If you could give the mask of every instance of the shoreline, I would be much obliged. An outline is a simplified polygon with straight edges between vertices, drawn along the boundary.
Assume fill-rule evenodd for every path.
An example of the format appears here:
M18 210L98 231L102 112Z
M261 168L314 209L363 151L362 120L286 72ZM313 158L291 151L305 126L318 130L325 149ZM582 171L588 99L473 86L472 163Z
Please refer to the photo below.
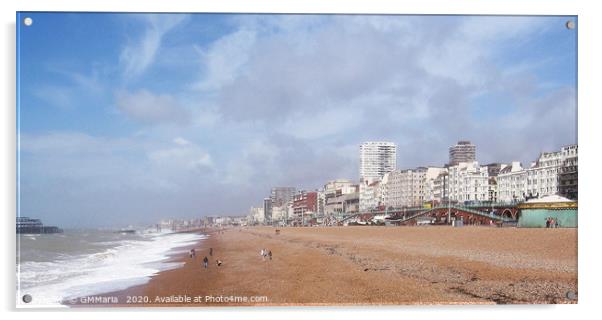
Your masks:
M70 307L190 307L217 306L333 306L474 304L577 303L576 299L569 298L568 291L577 294L577 229L536 230L477 227L452 228L378 227L283 228L278 236L271 227L246 227L212 231L205 233L208 237L191 246L179 248L196 248L196 259L189 258L188 253L173 253L167 261L183 263L180 267L160 272L150 278L147 283L122 290L92 296L105 299L104 303L88 303L64 304ZM274 252L274 260L263 261L258 253L264 247ZM206 254L210 260L208 269L202 268L202 259ZM446 246L444 241L458 241L455 246ZM215 259L224 260L221 267L216 266ZM209 247L214 249L214 256L208 256ZM506 244L497 240L508 238ZM117 300L105 301L108 296Z
M173 268L169 268L164 270L160 270L155 274L149 277L149 279L144 283L131 286L124 289L116 290L85 296L81 296L71 299L65 299L58 305L62 307L68 307L89 306L89 304L78 302L74 302L83 299L94 297L105 297L118 292L128 292L133 289L147 285L153 278L166 271L176 270L182 267L186 263L182 260L188 256L188 252L193 248L198 248L200 244L209 239L211 234L219 231L218 229L212 228L194 228L196 229L183 230L170 233L173 234L197 234L205 236L205 238L199 239L193 244L179 246L171 248L166 254L167 258L160 262L166 264L175 263L183 265ZM112 303L93 303L96 304L100 304L106 306Z

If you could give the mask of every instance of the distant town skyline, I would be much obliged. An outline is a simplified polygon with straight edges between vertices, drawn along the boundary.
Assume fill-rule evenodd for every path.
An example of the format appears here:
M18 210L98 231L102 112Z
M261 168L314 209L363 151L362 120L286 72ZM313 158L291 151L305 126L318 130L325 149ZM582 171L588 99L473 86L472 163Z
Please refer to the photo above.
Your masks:
M476 160L482 163L521 161L526 166L542 152L558 150L562 146L577 143L576 58L577 29L567 29L564 24L575 16L470 16L174 14L21 13L18 18L32 17L31 27L18 22L19 106L19 214L64 227L152 223L161 219L221 214L246 214L251 206L259 206L274 186L291 186L312 190L336 178L359 180L359 145L366 141L391 141L397 145L397 168L444 165L449 159L448 148L463 139L476 145Z

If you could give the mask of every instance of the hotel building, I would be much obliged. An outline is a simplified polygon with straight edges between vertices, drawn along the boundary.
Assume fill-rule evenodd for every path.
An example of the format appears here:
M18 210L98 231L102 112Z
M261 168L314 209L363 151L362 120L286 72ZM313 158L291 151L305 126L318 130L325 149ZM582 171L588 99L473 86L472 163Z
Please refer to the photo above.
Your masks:
M472 162L476 161L476 146L469 141L459 141L456 145L449 147L449 165L452 166L457 165L462 162Z
M503 202L518 202L526 200L528 198L565 193L565 196L577 196L577 145L570 145L561 148L559 151L541 153L537 161L531 164L529 168L523 169L518 162L513 162L511 166L506 167L501 170L497 178L499 200Z
M489 183L488 168L485 166L480 166L476 160L472 162L460 162L459 164L448 167L449 177L449 199L452 201L462 202L471 201L487 201L489 198Z

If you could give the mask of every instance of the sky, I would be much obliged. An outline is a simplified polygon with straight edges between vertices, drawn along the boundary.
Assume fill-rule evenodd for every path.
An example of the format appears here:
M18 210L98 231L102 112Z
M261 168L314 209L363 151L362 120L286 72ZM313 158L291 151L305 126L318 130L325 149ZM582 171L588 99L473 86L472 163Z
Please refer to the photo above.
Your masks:
M558 150L563 145L577 143L576 56L577 30L564 25L575 16L473 16L200 14L44 13L18 13L17 21L32 17L31 27L18 22L18 117L19 215L41 218L45 223L69 227L112 226L153 223L165 217L193 218L208 215L245 215L251 206L260 206L272 186L290 186L313 191L331 179L344 178L358 181L359 145L366 141L392 141L398 145L398 169L442 165L448 161L448 148L459 140L471 140L477 147L477 160L481 163L520 161L526 166L542 152Z

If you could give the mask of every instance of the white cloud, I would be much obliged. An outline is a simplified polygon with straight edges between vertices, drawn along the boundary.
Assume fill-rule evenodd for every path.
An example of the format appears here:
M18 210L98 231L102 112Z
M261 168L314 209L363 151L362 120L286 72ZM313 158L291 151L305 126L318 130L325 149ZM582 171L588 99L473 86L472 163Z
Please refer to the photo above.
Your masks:
M196 145L189 142L185 144L179 144L175 147L170 147L152 150L148 154L148 158L155 169L157 171L166 173L166 178L171 181L186 181L192 173L207 176L214 171L214 165L211 155Z
M278 173L273 170L270 173L270 168L276 168L276 161L280 151L278 147L263 137L256 137L243 146L239 156L229 159L223 168L223 179L226 184L239 185L246 185L251 186L261 180L267 180L267 174L273 175Z
M359 108L350 108L339 107L335 108L329 108L321 111L317 111L313 116L308 116L306 112L302 111L287 119L278 128L282 133L289 134L297 138L304 139L318 139L334 135L347 133L350 128L358 127L363 121L362 119L363 113Z
M46 179L50 177L55 178L82 181L95 181L97 187L107 183L106 177L118 175L128 170L132 164L129 160L129 156L134 156L144 147L143 143L136 143L130 139L124 138L116 138L112 139L90 135L78 132L54 132L46 134L20 134L20 150L22 157L22 173L32 179L39 175ZM135 184L137 175L133 175L130 182Z
M534 34L540 34L550 28L549 22L552 21L541 17L525 16L499 16L495 17L481 16L473 16L463 19L460 25L458 35L463 38L468 42L482 42L497 43L509 40L516 41L524 41L526 36Z
M398 16L324 16L317 22L313 17L283 16L253 16L248 19L240 19L242 28L256 33L256 38L249 50L253 54L239 53L247 58L245 63L221 88L216 87L216 104L225 121L261 124L270 133L288 134L299 139L312 140L321 145L337 141L341 143L386 137L412 150L423 144L440 151L436 154L420 152L403 155L405 165L440 164L445 162L447 146L463 136L475 140L482 138L481 130L493 129L508 133L513 127L505 122L492 123L490 119L475 119L482 108L476 110L473 99L484 92L495 92L507 97L512 106L534 104L533 95L540 95L545 82L534 73L538 67L526 60L540 55L524 51L524 44L540 38L557 20L543 17L414 17ZM538 142L523 138L535 133L527 126L521 128L520 135L487 135L494 140L482 143L481 151L487 160L495 161L495 146L510 138L515 144L533 147L560 135L541 128L545 135L538 134ZM518 50L513 55L519 59L504 59L508 50ZM560 113L553 113L547 121L554 122ZM531 154L517 152L516 157L531 157ZM514 117L523 117L531 113L521 114L509 111ZM566 110L573 111L573 106L565 105ZM559 61L547 60L546 66ZM511 72L514 65L519 72Z
M31 89L31 93L36 97L43 101L44 104L49 104L63 110L71 109L77 107L77 103L81 103L82 100L90 99L94 99L100 96L103 92L104 86L99 82L98 73L94 67L92 74L87 74L75 72L55 67L48 67L48 71L52 72L54 76L59 75L67 82L59 84L50 84L47 82Z
M40 135L20 134L20 150L28 152L36 152L59 151L63 153L68 153L77 150L83 150L88 148L99 151L98 144L100 142L89 135L82 133L71 133L58 132L45 135Z
M116 105L119 110L131 118L141 122L155 124L164 123L185 124L189 122L189 114L187 110L179 104L177 100L172 95L162 94L157 95L143 89L132 93L125 91L120 91L116 93Z
M178 137L173 140L173 141L175 144L183 146L191 144L189 143L191 142L181 137Z
M51 85L44 85L37 88L33 89L33 94L42 101L60 109L66 110L72 108L75 100L75 93L72 88L63 86Z
M522 16L508 17L494 17L474 16L464 18L449 26L447 32L441 30L445 36L436 36L437 41L432 41L433 35L422 35L429 42L421 50L420 65L431 74L454 79L461 84L479 88L498 81L500 71L492 60L498 55L502 55L509 48L508 44L517 45L528 41L534 35L543 33L548 27L546 24L547 20L535 17Z
M123 76L128 79L141 75L154 61L161 44L164 35L187 20L188 16L181 14L150 14L143 16L145 24L145 32L143 36L136 41L124 47L120 55L119 59L123 69Z
M101 83L99 78L100 78L102 71L99 65L93 64L92 68L92 72L88 73L78 72L72 71L66 68L60 68L57 66L53 66L49 67L49 71L55 73L64 77L75 87L77 91L84 91L88 93L97 94L101 93L104 87Z
M200 53L203 72L202 80L193 86L193 88L205 91L220 89L224 85L231 83L237 77L241 67L245 64L248 59L249 51L255 42L256 34L251 31L242 29L221 38L212 44L207 50L197 47L197 51Z

